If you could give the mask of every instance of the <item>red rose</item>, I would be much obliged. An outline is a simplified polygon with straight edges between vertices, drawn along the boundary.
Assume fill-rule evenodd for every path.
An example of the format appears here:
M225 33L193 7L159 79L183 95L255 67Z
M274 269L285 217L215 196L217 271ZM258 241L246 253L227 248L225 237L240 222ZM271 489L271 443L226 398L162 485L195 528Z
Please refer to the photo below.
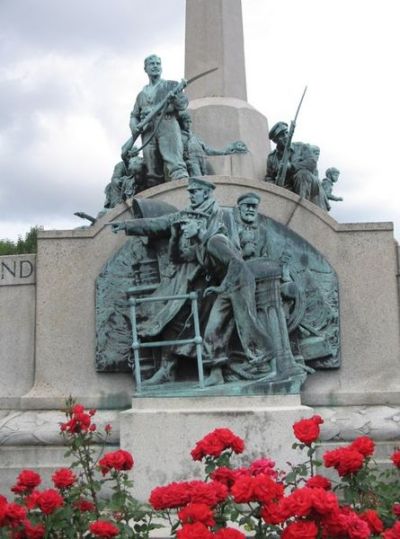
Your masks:
M213 535L211 531L203 524L198 522L191 524L187 524L177 531L177 539L213 539Z
M21 523L26 517L26 509L22 507L18 504L13 502L4 506L6 519L13 525L17 525Z
M281 507L282 513L287 517L303 517L307 516L311 513L313 506L313 495L314 489L306 488L299 488L295 490L285 498L282 499Z
M393 512L395 516L400 517L400 503L394 503L392 507L392 512Z
M120 532L119 528L112 523L108 521L104 520L98 520L91 523L89 527L90 534L103 538L108 539L118 536Z
M30 522L31 521L26 520L23 524L24 524L24 532L26 539L40 539L44 538L46 531L44 525L40 524L40 523L35 525Z
M238 503L248 503L255 500L255 494L254 490L255 484L255 478L252 476L242 476L237 479L231 489L231 492L235 502Z
M325 452L323 456L324 463L326 467L334 467L338 472L341 477L357 472L362 468L364 461L364 455L349 446L350 447L344 447Z
M383 538L386 539L399 539L400 535L400 522L396 522L393 527L387 530L383 533Z
M315 539L318 535L318 529L316 524L312 521L298 521L289 524L284 530L282 534L282 539Z
M210 477L214 480L219 482L225 485L229 488L234 484L235 480L235 471L229 468L225 467L218 467L220 468L216 468L211 474Z
M202 460L202 458L206 456L219 457L223 451L229 449L238 454L243 452L244 448L244 441L227 428L219 428L206 435L204 438L197 442L191 453L193 460Z
M243 533L236 529L227 527L229 528L222 528L217 531L214 535L214 539L246 539L246 537Z
M286 520L286 516L282 513L281 506L279 503L269 503L263 507L261 511L261 516L267 524L275 525L282 524Z
M179 483L175 482L165 486L157 487L153 489L150 495L149 502L154 509L159 510L182 507L183 506L190 502L191 489L190 488L188 482L183 482Z
M103 475L107 474L107 473L113 469L117 471L127 471L133 468L134 462L132 455L127 451L120 449L113 452L106 453L99 462L99 466Z
M15 486L11 490L16 493L22 493L27 491L32 490L36 487L41 484L41 476L37 472L27 469L23 469L19 474L17 478L17 482Z
M319 425L323 423L323 419L318 415L314 415L311 419L303 419L293 424L293 429L295 437L301 442L307 445L310 445L318 439L320 434L320 430Z
M75 404L72 409L72 414L78 414L83 413L85 409L83 405L79 404Z
M104 428L105 432L108 434L112 431L112 427L111 424L106 424Z
M227 498L228 494L228 490L226 486L221 483L214 481L207 483L200 481L192 481L188 483L190 491L190 501L193 503L203 503L211 507L212 507L223 501Z
M41 493L38 491L34 491L24 498L25 505L28 509L32 509L36 507L38 499Z
M312 488L321 488L325 490L330 490L331 488L331 481L325 477L320 475L315 475L307 480L306 485L307 487Z
M391 459L394 465L398 468L400 468L400 450L397 450L392 454Z
M360 453L365 457L368 457L373 455L375 448L375 444L373 440L367 436L363 436L356 438L350 445L351 448L354 449Z
M384 526L382 521L375 510L369 509L359 514L360 518L367 523L372 534L377 535L381 534L383 532Z
M321 515L325 515L339 511L339 505L337 497L333 492L327 491L322 488L312 488L312 502L313 508L317 513Z
M62 506L64 502L63 497L59 493L59 492L53 489L49 489L40 493L37 499L37 505L41 510L41 511L47 515L53 513L57 509Z
M208 505L199 503L191 503L179 511L178 515L180 520L184 524L198 522L200 522L207 526L214 526L215 522L212 510Z
M256 475L261 474L268 475L273 478L276 479L278 475L277 471L275 469L275 462L267 458L262 458L252 462L249 467L249 471L251 475Z
M267 503L278 500L282 498L284 493L284 486L280 483L276 483L269 475L260 474L254 477L254 495L256 500L262 503Z
M351 539L369 539L371 535L370 529L367 523L363 520L355 513L353 511L349 511L346 515L342 513L339 517L339 519L342 523L347 535Z
M57 470L52 474L52 479L55 486L60 489L64 488L68 488L72 486L76 482L77 478L75 474L71 469L67 468L61 468Z
M74 507L78 509L81 512L94 512L95 510L95 506L91 501L84 499L79 499L81 500L77 500L74 504Z

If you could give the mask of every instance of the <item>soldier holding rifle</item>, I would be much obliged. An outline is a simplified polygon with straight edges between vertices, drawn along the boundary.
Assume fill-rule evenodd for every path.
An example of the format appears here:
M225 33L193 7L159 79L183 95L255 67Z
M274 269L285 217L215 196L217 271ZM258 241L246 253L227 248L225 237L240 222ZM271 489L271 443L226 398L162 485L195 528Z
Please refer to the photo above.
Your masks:
M305 89L296 113L295 119L291 122L290 129L287 123L279 121L270 130L269 137L276 145L276 149L270 153L267 159L267 168L265 181L273 183L294 192L304 198L309 200L323 209L328 210L327 198L318 177L317 164L318 157L310 144L300 142L292 143L293 136L297 118L305 93Z
M171 180L188 179L187 169L183 159L183 147L180 129L177 119L179 112L185 110L188 105L188 100L182 91L184 86L175 81L161 79L161 59L155 55L149 55L144 62L144 69L149 78L149 82L138 95L133 109L131 113L130 124L133 141L142 136L144 162L147 168L148 176L152 179L163 179L165 167Z

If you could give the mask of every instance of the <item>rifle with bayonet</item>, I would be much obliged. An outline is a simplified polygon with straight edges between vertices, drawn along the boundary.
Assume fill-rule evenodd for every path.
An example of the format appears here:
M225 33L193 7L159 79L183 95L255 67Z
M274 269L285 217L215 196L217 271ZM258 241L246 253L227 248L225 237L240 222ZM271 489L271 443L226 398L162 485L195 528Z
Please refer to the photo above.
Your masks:
M307 86L306 86L303 93L301 98L294 118L290 125L287 142L286 142L282 158L278 172L276 180L276 185L280 186L284 186L285 181L289 165L290 152L292 141L293 135L295 130L297 118L305 95L307 90Z

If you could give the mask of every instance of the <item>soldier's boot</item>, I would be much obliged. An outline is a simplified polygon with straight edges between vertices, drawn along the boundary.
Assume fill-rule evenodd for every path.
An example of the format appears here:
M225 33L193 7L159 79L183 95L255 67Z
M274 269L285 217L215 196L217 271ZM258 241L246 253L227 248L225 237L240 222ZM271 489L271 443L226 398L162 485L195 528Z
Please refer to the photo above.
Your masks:
M222 368L220 367L213 367L210 372L209 376L205 379L205 387L208 387L217 385L224 384L224 378L222 372Z
M175 381L176 372L175 374L177 359L175 358L163 358L161 362L160 368L154 373L152 377L144 381L142 385L158 385L170 382Z

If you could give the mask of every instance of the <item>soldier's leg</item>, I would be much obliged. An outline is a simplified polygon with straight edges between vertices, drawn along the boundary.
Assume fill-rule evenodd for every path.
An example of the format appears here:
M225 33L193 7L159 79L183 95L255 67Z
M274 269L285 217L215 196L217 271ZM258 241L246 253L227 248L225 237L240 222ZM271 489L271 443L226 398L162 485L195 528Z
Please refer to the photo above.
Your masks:
M163 165L162 160L157 144L156 138L154 136L153 139L147 144L143 150L143 157L147 170L147 176L153 179L159 177L163 177ZM151 134L150 133L143 136L143 144L145 144Z
M177 121L173 116L162 120L159 125L157 136L159 151L162 157L165 166L171 179L171 180L184 179L188 178L188 171L183 159L183 146L180 127Z

